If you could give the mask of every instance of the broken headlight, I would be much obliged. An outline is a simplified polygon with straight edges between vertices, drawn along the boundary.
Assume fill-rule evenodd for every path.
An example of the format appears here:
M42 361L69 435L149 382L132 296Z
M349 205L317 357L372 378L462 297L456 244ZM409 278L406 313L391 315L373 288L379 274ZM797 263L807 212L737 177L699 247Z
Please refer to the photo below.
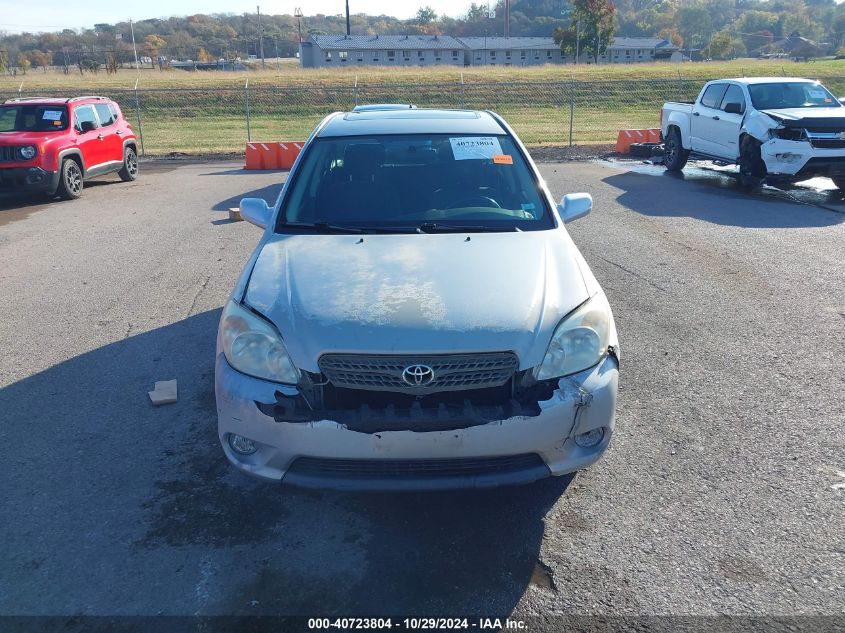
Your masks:
M791 128L782 127L771 130L773 138L784 140L799 141L807 141L807 136L805 128Z
M549 345L542 364L535 369L535 375L538 380L546 380L576 373L596 365L608 352L611 312L605 296L601 291L565 317L557 327Z
M224 309L221 321L220 330L223 351L230 365L236 370L254 377L279 383L296 384L299 380L300 374L290 358L279 334L273 325L238 303L230 301Z

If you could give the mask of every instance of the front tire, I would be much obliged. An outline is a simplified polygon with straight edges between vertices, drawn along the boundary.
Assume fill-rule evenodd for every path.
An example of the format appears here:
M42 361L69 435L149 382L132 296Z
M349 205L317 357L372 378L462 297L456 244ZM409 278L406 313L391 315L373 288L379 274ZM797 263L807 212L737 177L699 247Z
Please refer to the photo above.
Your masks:
M743 140L740 148L739 171L739 179L741 186L747 189L755 189L761 186L766 176L767 170L760 153L760 142L750 137L746 136Z
M136 151L131 147L126 147L124 154L124 159L123 166L118 173L119 177L125 182L128 182L136 180L138 173L138 161Z
M84 179L81 167L74 159L65 159L62 164L61 171L61 175L57 194L58 193L60 197L66 200L70 200L77 199L81 196L84 185Z
M683 148L680 131L675 126L669 129L664 145L664 165L668 171L679 172L684 168L689 156L689 151Z

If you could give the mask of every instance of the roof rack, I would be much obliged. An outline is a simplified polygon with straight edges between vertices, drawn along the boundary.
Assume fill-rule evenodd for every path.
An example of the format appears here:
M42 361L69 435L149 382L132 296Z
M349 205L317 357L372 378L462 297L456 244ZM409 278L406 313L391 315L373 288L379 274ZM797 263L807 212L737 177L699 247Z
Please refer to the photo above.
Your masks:
M23 97L15 98L6 100L5 103L25 102L36 101L59 102L69 103L81 100L86 100L91 99L95 100L108 101L107 97L91 95L79 96L70 98L58 97L47 97L43 96Z
M417 105L411 104L387 103L383 103L381 104L374 104L358 105L353 108L352 112L386 111L400 110L417 109Z
M90 99L103 100L108 100L107 97L92 95L88 95L84 96L79 96L70 98L66 100L66 103L74 102L74 101Z
M56 98L39 96L33 97L24 97L8 99L4 103L11 103L29 101L45 101L60 102L64 99L60 98Z

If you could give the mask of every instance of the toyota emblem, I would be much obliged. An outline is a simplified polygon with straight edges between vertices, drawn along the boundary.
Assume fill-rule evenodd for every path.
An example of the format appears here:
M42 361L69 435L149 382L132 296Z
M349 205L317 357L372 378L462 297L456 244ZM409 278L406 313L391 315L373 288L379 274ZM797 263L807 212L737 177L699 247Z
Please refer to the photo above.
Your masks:
M418 365L411 365L405 368L402 373L402 379L408 385L417 387L431 384L435 378L433 369L426 365L416 364Z

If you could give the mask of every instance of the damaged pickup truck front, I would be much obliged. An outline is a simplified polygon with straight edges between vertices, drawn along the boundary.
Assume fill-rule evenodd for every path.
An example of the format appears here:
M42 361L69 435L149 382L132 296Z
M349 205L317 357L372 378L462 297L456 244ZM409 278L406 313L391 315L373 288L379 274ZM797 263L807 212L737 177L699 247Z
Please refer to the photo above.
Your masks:
M661 130L665 145L664 162L667 169L677 171L683 169L688 158L709 159L721 164L738 164L741 183L748 187L755 187L765 182L796 182L818 176L829 176L840 189L845 189L845 107L819 82L806 79L765 77L723 80L707 82L694 103L666 102L661 113Z
M240 470L263 479L306 487L375 490L483 487L524 483L585 468L604 454L613 433L618 373L618 337L607 299L563 225L591 211L589 194L568 194L557 206L522 144L499 116L486 112L390 108L331 114L316 128L297 161L273 209L257 198L241 201L241 216L266 230L221 315L216 364L218 431L225 455Z

